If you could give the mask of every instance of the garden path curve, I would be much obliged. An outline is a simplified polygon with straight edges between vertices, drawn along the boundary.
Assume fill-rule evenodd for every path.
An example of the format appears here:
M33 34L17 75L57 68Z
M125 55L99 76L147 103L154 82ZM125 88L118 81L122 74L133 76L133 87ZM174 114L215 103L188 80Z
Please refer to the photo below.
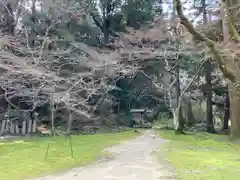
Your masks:
M157 136L154 130L148 130L141 135L136 138L111 147L106 149L106 151L110 152L114 155L112 157L95 163L91 165L86 166L79 168L72 169L66 172L54 175L38 178L33 180L161 180L174 179L173 174L173 170L168 166L157 159L153 152L158 149L164 141L164 140Z

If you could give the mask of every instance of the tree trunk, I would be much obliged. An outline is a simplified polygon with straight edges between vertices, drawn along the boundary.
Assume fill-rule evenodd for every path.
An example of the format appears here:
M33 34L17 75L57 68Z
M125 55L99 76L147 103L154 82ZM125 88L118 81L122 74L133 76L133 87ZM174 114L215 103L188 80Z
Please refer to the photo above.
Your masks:
M207 109L206 116L206 120L207 132L213 133L215 132L214 127L213 118L213 114L212 110L213 112L212 103L212 93L210 90L208 93L207 91L206 99L207 103L206 101L206 111Z
M13 37L14 33L15 27L13 8L11 3L9 1L6 5L6 7L4 9L3 16L4 24L4 28L3 32L7 33L8 35L12 35Z
M108 44L109 40L110 32L109 27L110 29L110 20L111 4L112 6L111 1L105 1L108 3L106 3L104 8L103 9L103 27L104 39L104 43L107 44Z
M240 109L239 111L240 103L240 83L239 85L240 79L240 66L239 55L240 54L236 53L236 57L232 58L230 55L225 61L228 62L226 66L230 67L231 72L235 79L232 79L235 81L230 80L228 84L229 93L230 109L230 122L231 122L229 138L231 140L235 140L240 138ZM230 20L236 19L238 16L234 17L234 15L238 9L238 8L234 9L231 13L226 13L227 10L222 3L221 11L224 17L222 17L223 19L223 31L225 27L226 30L227 28L227 32L224 38L225 42L226 42L231 38L236 41L236 36L239 37L239 34L237 29L234 26L228 25L232 23ZM227 7L232 7L238 4L238 0L228 0L224 1ZM238 47L239 41L237 41L238 43L234 46ZM234 41L230 41L232 42L230 43L234 45Z
M174 124L175 132L178 133L183 133L184 124L184 120L182 112L182 109L181 104L180 106L174 109L172 109Z
M178 133L183 133L184 123L183 112L182 114L181 98L180 100L181 92L180 81L179 68L180 68L178 64L176 66L176 90L177 106L175 110L173 112L174 116L174 120L175 132Z
M108 44L109 40L109 35L110 37L109 31L107 26L108 20L105 20L104 27L104 43L107 44Z
M186 116L186 121L188 122L186 122L188 126L190 126L194 124L195 122L195 118L193 114L192 107L192 103L190 99L186 100L187 109Z
M240 103L240 91L239 87L235 87L238 85L234 83L229 83L229 91L230 109L231 109L230 116L231 124L229 138L232 140L239 139L240 137L240 109L239 111Z
M228 90L226 93L225 91L224 98L224 119L223 126L222 130L228 131L228 125L230 114L230 108L229 95Z
M212 104L213 106L212 99L212 85L211 83L212 79L211 72L212 68L210 60L207 60L205 63L204 67L205 71L206 91L205 89L206 101L206 126L207 132L213 133L215 132L214 128L213 115L213 111Z
M205 73L206 89L205 96L206 94L206 126L207 132L213 133L215 132L214 128L213 115L213 111L212 104L213 106L212 99L212 85L211 80L212 82L212 76L211 72L212 70L212 66L209 58L205 63L204 66ZM207 25L208 19L207 21L206 0L202 0L202 4L203 14L203 21L204 25Z
M31 19L33 26L32 28L31 26L31 32L28 39L29 43L29 46L32 48L34 48L36 36L37 36L36 33L35 25L36 21L36 0L32 0L32 4L31 11L32 9Z

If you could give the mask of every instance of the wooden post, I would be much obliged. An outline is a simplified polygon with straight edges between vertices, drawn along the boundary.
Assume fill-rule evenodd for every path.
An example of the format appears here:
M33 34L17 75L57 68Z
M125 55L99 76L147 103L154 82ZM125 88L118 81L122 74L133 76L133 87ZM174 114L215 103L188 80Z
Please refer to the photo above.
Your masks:
M16 134L19 134L19 121L15 121L15 130Z
M32 131L32 120L30 119L28 119L28 133L31 133Z
M22 120L23 118L22 127L22 134L25 135L26 133L31 132L31 129L29 131L29 125L30 127L31 128L31 122L29 121L30 119L29 112L22 112Z
M67 131L68 136L71 132L72 122L73 122L72 113L70 109L69 112L69 117Z
M26 121L27 120L23 119L22 126L22 134L25 135L26 133Z
M33 133L36 133L37 129L37 123L39 114L36 112L34 112L33 117L32 130Z
M8 133L9 133L9 120L6 120L6 127L5 132Z
M12 120L10 120L10 133L13 134L14 134L14 121Z
M67 132L67 136L69 139L71 151L71 156L73 159L73 150L72 146L71 133L71 128L73 120L72 116L72 112L73 111L69 110L69 116L68 125Z
M33 119L32 128L32 132L35 133L36 133L36 120L37 122L36 118Z
M51 109L51 114L52 128L52 135L55 136L55 130L54 117L55 110L54 105L54 100L52 100Z
M2 120L1 122L1 126L0 135L3 135L6 125L6 120Z

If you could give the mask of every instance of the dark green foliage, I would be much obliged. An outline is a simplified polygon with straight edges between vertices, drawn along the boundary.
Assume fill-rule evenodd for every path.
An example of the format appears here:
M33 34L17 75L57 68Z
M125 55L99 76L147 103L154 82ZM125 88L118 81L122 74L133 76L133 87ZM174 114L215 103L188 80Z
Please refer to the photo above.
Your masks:
M139 29L141 26L142 25L149 22L153 20L156 12L160 14L162 13L161 6L161 0L160 2L153 0L129 0L122 6L122 10L125 15L127 25L134 28Z
M137 108L151 109L154 111L152 116L150 117L145 117L147 121L152 121L153 119L157 119L158 114L161 112L169 112L169 110L164 101L164 94L161 95L163 96L159 96L159 94L154 94L154 93L151 88L151 81L140 73L138 73L133 77L128 77L120 79L116 84L116 88L109 92L114 98L118 100L119 105L119 109L117 109L121 112L124 112L126 117L125 118L130 124L128 125L133 126L131 119L131 113L129 113L131 109L139 109Z

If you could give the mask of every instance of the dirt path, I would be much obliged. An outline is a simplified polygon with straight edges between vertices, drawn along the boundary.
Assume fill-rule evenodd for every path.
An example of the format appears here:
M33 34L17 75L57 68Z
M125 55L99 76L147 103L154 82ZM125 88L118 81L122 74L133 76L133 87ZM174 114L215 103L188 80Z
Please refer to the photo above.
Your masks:
M159 160L153 155L153 151L158 149L161 144L164 140L155 135L155 131L151 130L147 131L142 135L133 140L131 140L107 149L106 150L114 154L114 156L108 160L99 162L92 165L87 166L80 168L76 168L64 173L52 176L49 176L36 179L34 180L159 180L174 179L172 175L172 169L163 164L160 164Z

